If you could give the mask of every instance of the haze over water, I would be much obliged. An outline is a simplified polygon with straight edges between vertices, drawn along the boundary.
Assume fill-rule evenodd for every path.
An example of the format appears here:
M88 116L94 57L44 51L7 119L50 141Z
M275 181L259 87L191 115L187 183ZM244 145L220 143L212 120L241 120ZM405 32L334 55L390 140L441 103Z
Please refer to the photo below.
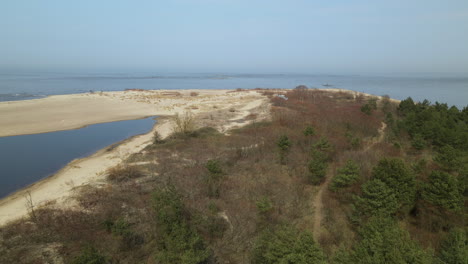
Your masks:
M468 98L468 0L438 1L434 0L390 1L357 0L353 1L305 1L189 0L157 1L141 0L136 4L130 1L43 1L5 1L0 10L0 30L2 37L0 52L0 100L30 99L45 95L132 89L206 89L265 88L293 88L300 84L321 88L323 84L401 99L410 96L417 100L427 99L464 107Z

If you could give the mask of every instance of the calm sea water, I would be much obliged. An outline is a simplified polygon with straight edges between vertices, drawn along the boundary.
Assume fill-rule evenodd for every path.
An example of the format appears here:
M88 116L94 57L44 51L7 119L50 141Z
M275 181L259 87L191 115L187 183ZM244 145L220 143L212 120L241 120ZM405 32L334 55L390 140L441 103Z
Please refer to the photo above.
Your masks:
M62 131L39 134L4 137L0 137L0 198L4 197L10 193L42 179L56 172L74 159L85 157L90 155L98 150L135 135L146 133L154 126L154 118L146 118L146 119L122 121L92 125L81 129L75 130Z
M128 74L90 73L35 73L31 72L13 73L0 72L0 101L32 99L49 95L79 93L94 91L119 91L131 88L148 89L224 89L247 88L293 88L301 84L317 88L324 88L323 84L329 84L336 88L349 89L377 95L387 95L396 99L404 99L410 96L416 100L428 99L432 102L438 101L461 107L468 105L468 77L440 77L434 76L414 77L347 75L282 74L175 74L162 74L145 72Z

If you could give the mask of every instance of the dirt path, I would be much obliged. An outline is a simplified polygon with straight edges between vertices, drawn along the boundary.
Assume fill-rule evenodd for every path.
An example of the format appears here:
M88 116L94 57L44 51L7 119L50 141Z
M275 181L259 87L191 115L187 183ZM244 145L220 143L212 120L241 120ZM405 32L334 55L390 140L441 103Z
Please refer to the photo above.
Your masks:
M382 122L381 121L381 126L378 130L378 137L372 138L365 147L363 151L364 152L368 151L371 147L378 143L382 142L384 138L385 135L384 130L386 129L387 125L386 123Z
M320 186L319 190L316 195L313 201L313 207L315 208L314 212L314 216L313 231L314 240L318 242L320 237L320 234L321 222L323 218L323 193L328 187L332 177L333 173L331 166L330 165L327 171L324 183Z
M332 178L333 172L332 166L329 166L326 175L325 180L319 189L312 203L314 209L314 215L313 232L314 240L318 242L320 238L321 228L321 223L324 216L323 209L323 195L324 191L328 189L329 184ZM385 131L387 124L382 121L381 126L378 130L378 137L372 138L364 148L363 151L365 152L369 150L374 145L383 141L385 135Z

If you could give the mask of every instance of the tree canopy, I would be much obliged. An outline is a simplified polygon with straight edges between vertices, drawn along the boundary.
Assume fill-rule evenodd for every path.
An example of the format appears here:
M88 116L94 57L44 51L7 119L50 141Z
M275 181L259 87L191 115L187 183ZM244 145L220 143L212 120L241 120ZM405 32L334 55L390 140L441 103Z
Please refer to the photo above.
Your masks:
M359 178L360 170L359 166L352 160L348 160L344 166L338 169L338 172L332 180L331 182L330 189L334 191L339 190L337 189L347 187L349 186L356 182Z
M410 237L408 233L399 227L395 221L389 218L378 217L374 217L365 225L359 231L360 241L358 242L350 256L349 263L372 264L401 264L405 263L420 264L433 263L433 258L414 241Z
M416 188L415 179L414 175L401 159L389 159L385 158L380 160L376 167L374 167L373 172L373 177L385 183L393 192L400 206L413 204L415 197Z
M383 215L387 216L392 215L397 211L399 207L397 199L392 189L387 186L384 182L378 179L373 179L363 184L362 189L362 195L357 197L356 196L355 206L358 214L364 216Z
M422 195L424 199L433 204L444 208L448 210L456 211L460 211L462 209L464 200L463 201L463 196L460 190L458 181L456 177L450 174L444 172L438 171L433 171L429 176L429 182L426 184Z
M255 243L253 251L251 263L256 264L308 264L325 264L326 262L325 256L319 247L314 241L311 233L307 231L300 231L290 226L282 226L275 230L268 230L262 233Z

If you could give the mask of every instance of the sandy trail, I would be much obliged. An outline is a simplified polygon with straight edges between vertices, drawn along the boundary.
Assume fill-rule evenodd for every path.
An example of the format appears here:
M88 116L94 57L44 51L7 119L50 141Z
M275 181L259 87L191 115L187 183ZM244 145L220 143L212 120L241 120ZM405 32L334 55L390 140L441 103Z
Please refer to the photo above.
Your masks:
M329 167L326 174L325 180L319 189L317 193L312 202L314 210L313 235L315 241L319 241L320 237L322 220L324 216L323 209L324 208L323 201L323 193L327 190L332 178L333 174L333 169ZM378 130L378 137L371 139L367 144L363 150L365 152L369 150L374 145L383 141L385 134L385 129L388 125L382 121L381 126Z
M37 133L82 127L94 123L115 121L125 119L139 118L145 116L183 113L189 111L193 113L200 125L207 125L197 119L203 115L216 111L218 117L210 123L218 128L229 128L249 124L236 122L253 112L263 119L269 115L269 99L254 91L238 92L218 90L197 90L198 96L190 96L191 91L184 91L178 90L165 94L161 91L127 92L110 92L103 95L89 94L54 96L49 98L27 101L8 102L0 103L0 136ZM88 184L93 185L101 183L105 180L105 173L108 168L118 165L132 154L139 152L151 143L156 130L163 138L171 133L174 125L171 118L158 118L158 122L150 133L130 138L111 150L103 149L89 157L73 161L56 174L0 200L0 225L27 215L26 196L29 192L36 208L51 202L56 202L61 206L73 206L73 199L70 199L79 188ZM75 103L66 111L53 113L71 101ZM236 109L233 114L229 109ZM121 113L128 110L130 113Z
M333 174L333 170L329 167L327 170L325 180L323 184L320 187L312 203L313 204L314 212L313 232L314 240L318 242L320 237L320 232L321 224L323 217L323 193L328 187L331 180Z

